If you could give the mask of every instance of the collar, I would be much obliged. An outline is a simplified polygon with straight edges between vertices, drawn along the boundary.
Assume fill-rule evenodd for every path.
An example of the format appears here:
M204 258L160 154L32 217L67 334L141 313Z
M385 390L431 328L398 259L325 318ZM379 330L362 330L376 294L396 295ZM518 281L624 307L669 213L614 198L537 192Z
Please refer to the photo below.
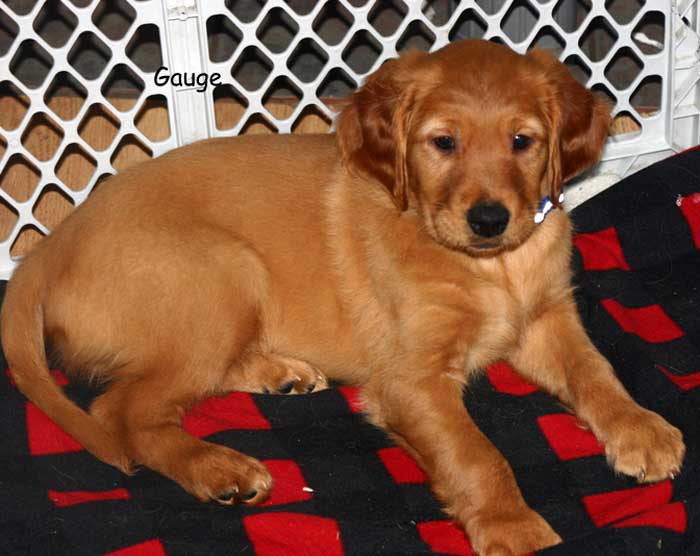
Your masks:
M534 217L534 222L538 224L542 223L549 212L555 208L555 207L551 200L550 196L545 196L540 200L537 211ZM564 200L564 195L562 192L559 196L558 201L561 204Z

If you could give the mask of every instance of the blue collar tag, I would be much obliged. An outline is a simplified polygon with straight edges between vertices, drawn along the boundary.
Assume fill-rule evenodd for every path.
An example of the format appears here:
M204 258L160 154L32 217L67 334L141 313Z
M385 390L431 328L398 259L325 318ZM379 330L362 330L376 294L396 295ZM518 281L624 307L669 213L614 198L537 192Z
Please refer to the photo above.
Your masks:
M542 223L549 212L555 208L549 196L545 196L545 197L541 199L539 204L538 209L534 217L534 222L538 224ZM558 200L560 204L564 202L564 195L565 194L561 193Z

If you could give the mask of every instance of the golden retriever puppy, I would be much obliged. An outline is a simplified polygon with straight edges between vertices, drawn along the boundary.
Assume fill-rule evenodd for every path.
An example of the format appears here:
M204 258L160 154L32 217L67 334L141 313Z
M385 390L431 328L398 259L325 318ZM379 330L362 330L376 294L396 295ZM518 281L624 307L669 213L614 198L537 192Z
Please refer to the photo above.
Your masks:
M570 279L571 226L562 209L536 216L547 196L557 206L563 183L598 161L609 125L609 108L573 79L562 64L542 52L522 56L491 42L464 40L431 54L413 53L385 64L357 91L339 117L335 136L254 136L208 140L179 149L110 179L22 262L8 286L2 314L2 341L15 381L23 393L98 458L127 472L135 465L145 465L172 479L199 499L254 504L266 498L272 484L264 465L240 452L191 437L180 428L183 414L196 400L234 390L301 392L324 386L324 376L361 386L369 417L408 450L426 472L446 511L465 528L476 551L485 556L518 554L560 542L559 536L523 499L507 462L470 419L461 396L471 374L500 358L511 362L523 375L570 406L604 444L613 469L647 482L675 476L683 461L682 434L657 415L636 405L586 336L572 298ZM87 414L69 401L50 377L45 359L45 337L57 349L70 373L107 385Z

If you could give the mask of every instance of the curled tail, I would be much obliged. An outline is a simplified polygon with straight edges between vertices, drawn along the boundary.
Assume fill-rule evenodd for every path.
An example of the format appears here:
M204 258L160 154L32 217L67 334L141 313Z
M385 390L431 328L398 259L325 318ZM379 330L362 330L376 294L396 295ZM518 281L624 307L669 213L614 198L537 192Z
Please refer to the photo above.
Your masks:
M50 374L45 353L43 310L39 293L42 287L41 281L22 273L21 266L7 287L0 320L2 345L9 367L10 372L19 390L51 419L97 458L126 472L130 469L129 461L112 434L102 427L94 417L69 400Z

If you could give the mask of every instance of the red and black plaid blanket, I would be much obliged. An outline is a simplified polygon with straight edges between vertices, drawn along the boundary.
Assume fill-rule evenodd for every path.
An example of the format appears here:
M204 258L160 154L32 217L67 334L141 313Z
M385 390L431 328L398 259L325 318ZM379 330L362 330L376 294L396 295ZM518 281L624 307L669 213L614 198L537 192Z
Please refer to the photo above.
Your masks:
M257 508L233 508L200 504L169 481L146 469L129 478L94 459L17 392L4 369L0 378L0 555L35 555L210 556L223 555L294 556L448 555L473 553L464 534L443 515L426 486L423 474L405 453L362 419L353 388L341 387L306 396L285 397L236 393L202 403L188 414L185 425L190 432L236 448L264 460L277 481L270 500ZM688 450L683 472L676 480L641 486L626 477L616 477L605 462L600 444L552 399L525 382L507 365L494 364L464 397L473 418L510 461L526 500L550 522L566 542L541 553L553 556L700 555L700 475L698 465L700 414L700 150L666 160L629 178L575 210L578 304L589 332L635 398L683 430ZM55 376L78 403L87 404L93 393L67 381L58 370Z

